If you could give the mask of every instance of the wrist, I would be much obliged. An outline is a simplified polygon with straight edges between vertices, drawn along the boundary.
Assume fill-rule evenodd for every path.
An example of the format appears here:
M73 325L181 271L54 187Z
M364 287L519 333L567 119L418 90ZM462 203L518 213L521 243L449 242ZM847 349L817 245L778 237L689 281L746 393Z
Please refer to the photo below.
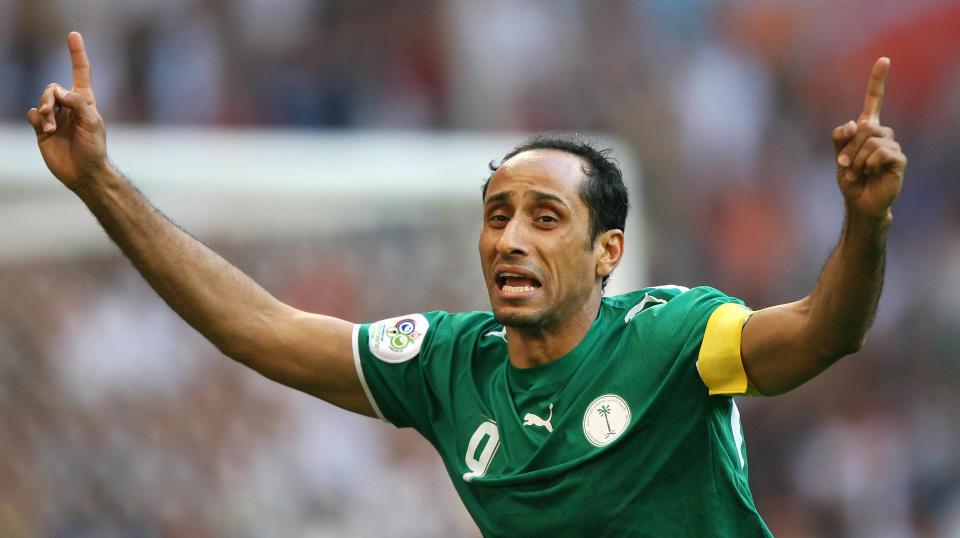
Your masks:
M857 219L866 223L873 223L879 225L888 225L892 220L892 211L889 207L879 213L873 213L864 211L852 205L846 205L846 213L847 217Z
M885 237L886 233L892 222L893 217L892 212L889 207L882 214L878 215L864 212L847 204L845 215L844 228L845 234L856 234L870 237L875 236Z
M125 181L123 177L112 165L109 161L105 161L103 165L81 176L69 186L69 189L82 199L90 196L94 196L99 192Z

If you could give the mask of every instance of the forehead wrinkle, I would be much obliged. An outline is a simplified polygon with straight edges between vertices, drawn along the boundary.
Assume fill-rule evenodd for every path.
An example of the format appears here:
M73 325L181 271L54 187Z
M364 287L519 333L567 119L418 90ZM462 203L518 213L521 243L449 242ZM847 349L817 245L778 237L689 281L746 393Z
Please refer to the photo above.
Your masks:
M538 191L528 191L527 195L532 197L537 201L553 201L569 209L570 205L561 197L554 194ZM515 196L513 191L505 191L488 196L483 205L488 205L495 202L506 201L511 199Z

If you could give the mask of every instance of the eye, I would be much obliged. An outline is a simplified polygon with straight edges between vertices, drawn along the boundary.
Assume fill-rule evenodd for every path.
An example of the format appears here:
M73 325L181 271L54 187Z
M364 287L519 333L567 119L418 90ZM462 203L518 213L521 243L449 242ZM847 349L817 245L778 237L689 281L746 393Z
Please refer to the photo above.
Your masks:
M496 227L505 225L509 220L507 216L502 214L495 214L488 217L488 223L492 226Z
M550 228L554 227L558 225L559 221L556 216L549 214L544 214L535 218L535 222L539 227L546 228Z

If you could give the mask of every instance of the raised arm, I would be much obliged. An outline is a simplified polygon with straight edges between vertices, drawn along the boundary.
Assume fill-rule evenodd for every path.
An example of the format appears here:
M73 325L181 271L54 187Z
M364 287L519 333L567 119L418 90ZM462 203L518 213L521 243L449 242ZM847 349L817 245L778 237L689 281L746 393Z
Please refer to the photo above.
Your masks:
M745 370L753 386L762 394L774 395L793 389L821 372L840 358L861 348L867 331L873 320L882 287L887 232L892 220L890 208L900 191L907 160L889 127L880 125L879 115L890 59L880 57L873 66L862 113L858 119L837 127L833 132L837 166L837 181L845 202L845 219L839 243L827 261L811 294L802 300L757 311L742 328L741 353Z
M36 106L26 116L36 132L39 148L49 170L85 203L109 235L159 295L190 324L228 356L285 385L307 392L349 410L372 416L373 411L363 391L354 364L351 339L352 325L344 320L302 312L279 301L234 266L162 216L110 163L106 155L104 123L97 110L91 83L90 68L80 33L73 32L67 37L73 65L73 87L69 91L56 84L48 85Z

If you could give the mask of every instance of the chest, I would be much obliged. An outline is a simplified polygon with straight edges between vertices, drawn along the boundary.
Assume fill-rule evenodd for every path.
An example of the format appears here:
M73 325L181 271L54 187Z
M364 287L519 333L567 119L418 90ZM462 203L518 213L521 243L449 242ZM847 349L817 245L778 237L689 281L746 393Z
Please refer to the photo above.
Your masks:
M458 396L459 401L449 407L457 412L443 419L450 421L446 429L449 433L440 448L451 474L466 483L526 480L531 477L554 475L597 458L619 444L637 444L631 450L641 459L644 452L657 453L665 430L680 431L690 418L702 415L704 400L696 395L706 392L696 373L694 361L682 356L677 346L638 346L614 335L609 340L599 342L560 375L538 379L534 382L514 377L507 366L489 371L469 384L476 388Z

